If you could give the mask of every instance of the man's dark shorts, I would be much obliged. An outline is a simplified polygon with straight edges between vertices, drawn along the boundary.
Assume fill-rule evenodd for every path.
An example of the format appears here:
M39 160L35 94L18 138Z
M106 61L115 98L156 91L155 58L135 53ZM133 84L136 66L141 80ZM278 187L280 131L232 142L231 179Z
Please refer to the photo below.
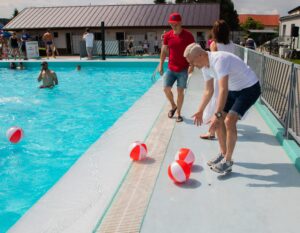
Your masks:
M261 93L261 88L259 82L257 82L257 83L250 87L243 89L239 91L229 91L228 94L227 100L223 111L227 113L231 112L233 113L237 113L240 119L242 118L247 111L256 101L260 95Z

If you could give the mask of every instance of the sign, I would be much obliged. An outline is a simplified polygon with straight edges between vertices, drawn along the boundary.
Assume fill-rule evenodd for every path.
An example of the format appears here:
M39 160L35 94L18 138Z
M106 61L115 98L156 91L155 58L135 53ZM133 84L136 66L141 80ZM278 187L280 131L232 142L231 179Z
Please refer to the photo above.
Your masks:
M39 51L38 42L36 41L28 41L30 42L26 42L26 51L28 59L33 58L39 58Z

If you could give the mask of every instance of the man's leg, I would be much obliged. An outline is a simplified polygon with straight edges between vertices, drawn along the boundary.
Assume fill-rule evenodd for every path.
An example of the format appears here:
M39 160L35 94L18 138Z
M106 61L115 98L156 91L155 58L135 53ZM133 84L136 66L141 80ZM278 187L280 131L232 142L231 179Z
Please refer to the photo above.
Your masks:
M171 92L171 87L164 87L164 92L172 107L172 109L175 109L177 107L174 101L174 97L172 91Z
M220 124L218 128L217 127L216 132L218 139L220 149L220 153L225 156L227 151L226 140L226 129L225 125L224 118L226 118L226 113L223 112L224 116L220 120Z
M180 116L181 116L181 111L184 99L184 88L179 88L178 86L177 91L177 95L178 93L177 100L177 115Z
M239 118L237 114L236 113L232 113L230 112L225 119L226 135L226 152L225 157L226 161L231 161L233 152L234 150L237 139L237 122Z
M50 48L49 47L51 46L47 45L46 46L46 54L48 59L49 57L49 50Z

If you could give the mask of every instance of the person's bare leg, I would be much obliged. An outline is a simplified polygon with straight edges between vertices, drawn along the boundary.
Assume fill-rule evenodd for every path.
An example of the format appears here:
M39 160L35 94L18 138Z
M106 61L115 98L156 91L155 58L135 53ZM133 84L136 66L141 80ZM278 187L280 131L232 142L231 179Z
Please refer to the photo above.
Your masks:
M177 99L177 115L180 116L181 116L181 110L183 105L184 97L184 89L182 88L177 88L177 96L178 94Z
M55 48L53 44L51 45L52 57L55 58L56 58L55 53Z
M237 122L239 118L237 114L233 113L229 113L225 119L226 135L226 152L225 157L226 161L231 161L233 152L234 150L237 139Z
M164 92L172 107L172 109L175 109L177 107L174 101L174 97L172 91L171 92L171 87L165 87L164 90Z
M221 118L223 119L220 119L220 123L218 129L217 127L216 132L219 144L221 154L225 156L227 152L227 148L226 144L227 140L226 135L227 134L225 125L224 121L224 117L226 117L226 115Z
M46 51L47 59L49 59L49 45L46 45Z

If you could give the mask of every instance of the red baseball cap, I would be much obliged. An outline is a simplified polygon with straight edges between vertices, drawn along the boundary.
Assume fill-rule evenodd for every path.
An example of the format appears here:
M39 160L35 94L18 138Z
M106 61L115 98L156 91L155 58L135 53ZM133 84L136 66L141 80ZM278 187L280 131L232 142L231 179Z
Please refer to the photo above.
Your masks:
M168 23L177 23L181 22L182 18L181 20L181 15L178 13L173 13L169 16L169 20Z

